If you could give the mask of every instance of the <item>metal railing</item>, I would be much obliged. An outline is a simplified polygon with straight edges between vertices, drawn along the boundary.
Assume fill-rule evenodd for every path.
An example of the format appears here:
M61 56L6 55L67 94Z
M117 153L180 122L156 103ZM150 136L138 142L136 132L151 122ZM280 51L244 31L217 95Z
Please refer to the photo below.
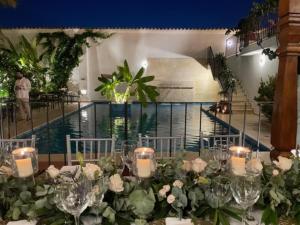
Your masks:
M99 131L98 120L97 116L99 112L98 106L101 105L101 111L104 106L108 107L108 118L104 120L109 123L105 131L111 138L115 131L113 127L114 123L113 107L113 103L105 101L83 101L60 98L57 102L49 101L30 101L32 119L29 121L18 121L17 116L17 107L15 102L2 102L0 108L0 124L1 138L7 138L20 137L25 134L35 134L39 140L39 130L42 126L46 130L46 134L42 138L47 139L46 143L43 147L47 149L48 160L48 164L52 163L51 156L53 154L49 148L54 121L60 120L63 127L63 131L60 138L65 142L65 138L67 134L69 124L66 122L71 114L74 122L78 127L78 138L82 137L83 132L85 128L82 127L82 111L87 107L92 107L93 112L90 119L93 122L94 130L88 137L96 138ZM153 136L160 136L159 131L161 117L169 115L165 118L169 119L166 123L169 129L167 135L171 137L175 135L174 131L177 125L176 120L180 117L176 114L178 105L182 106L182 113L180 116L183 122L182 133L185 150L188 145L189 130L193 127L198 127L199 132L198 149L201 149L200 137L202 133L207 131L203 127L204 122L203 117L206 116L212 119L213 123L212 134L216 134L218 125L222 124L222 126L228 134L235 134L238 128L242 134L243 144L245 144L245 140L250 138L247 132L248 103L244 102L244 108L242 112L236 113L231 111L228 115L226 120L219 117L217 111L210 111L209 107L215 104L215 102L157 102L152 104L154 109L153 118L154 121L152 130ZM125 103L123 110L124 123L122 126L123 140L129 140L132 132L130 121L131 108ZM259 111L257 119L257 137L252 139L255 143L253 146L258 149L262 147L261 138L261 126L262 116L261 109L264 104L273 104L260 102L259 105ZM136 102L132 104L139 108L140 119L138 123L140 127L138 133L145 135L148 131L143 124L148 122L142 119L148 109L143 107L140 103ZM233 123L235 116L243 116L242 129L234 126ZM197 114L197 124L190 124L190 115L195 116ZM61 152L64 156L64 163L66 163L66 146L65 144ZM169 109L168 111L160 112L162 106ZM232 101L230 105L235 104Z
M240 35L239 38L239 46L240 50L254 43L258 43L258 44L262 43L263 40L270 38L278 34L278 28L277 24L278 24L277 20L272 24L270 24L265 27L259 28L257 30L249 32L246 34Z

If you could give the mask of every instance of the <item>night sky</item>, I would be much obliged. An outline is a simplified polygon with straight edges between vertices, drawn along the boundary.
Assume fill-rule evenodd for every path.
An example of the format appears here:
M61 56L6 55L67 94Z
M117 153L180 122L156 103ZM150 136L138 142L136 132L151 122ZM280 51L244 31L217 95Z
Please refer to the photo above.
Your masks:
M19 0L16 8L0 8L0 28L33 27L37 28L41 27L48 28L69 27L92 28L226 28L235 26L239 19L247 15L252 4L252 0L153 0L149 1L143 0L122 0L72 0Z

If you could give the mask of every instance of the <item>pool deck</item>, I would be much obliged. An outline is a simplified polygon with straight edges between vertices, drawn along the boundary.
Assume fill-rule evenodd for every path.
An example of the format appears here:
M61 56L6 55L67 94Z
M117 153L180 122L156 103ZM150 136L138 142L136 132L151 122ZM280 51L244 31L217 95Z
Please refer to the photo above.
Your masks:
M247 135L257 141L258 137L259 117L258 115L250 112L249 112L247 113L246 114L246 122L245 131L246 135ZM266 117L262 115L261 118L261 127L259 139L260 143L264 145L269 148L271 148L271 141L270 143L271 137L271 123ZM233 113L231 119L231 126L241 131L242 133L244 126L244 117L245 117L244 113ZM228 124L229 124L229 114L225 114L219 113L215 116L221 120ZM215 115L214 114L210 112L213 116Z
M51 122L62 117L63 113L67 115L78 110L78 104L76 103L70 103L64 105L64 113L63 111L62 107L60 104L56 104L50 107L48 107L48 120L47 118L47 107L43 107L32 109L32 120L28 121L24 120L17 120L16 125L13 121L8 121L8 120L7 116L3 121L3 132L4 138L15 138L15 137L24 133L33 130L31 129L36 129L46 124L47 124L47 120L49 123ZM86 106L88 104L83 102L80 106L81 108Z

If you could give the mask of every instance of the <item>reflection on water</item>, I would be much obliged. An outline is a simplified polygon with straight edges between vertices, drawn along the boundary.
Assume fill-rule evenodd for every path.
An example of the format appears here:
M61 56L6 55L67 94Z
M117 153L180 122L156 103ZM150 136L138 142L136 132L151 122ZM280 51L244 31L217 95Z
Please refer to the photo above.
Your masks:
M92 105L70 115L66 117L64 121L60 119L53 122L49 125L49 129L45 126L34 132L37 135L38 141L37 145L40 152L45 153L60 153L65 151L65 135L70 134L72 138L85 137L110 137L111 133L115 135L118 141L124 140L125 134L125 130L124 106L118 105L116 111L112 105L112 117L110 117L110 108L109 104L101 104ZM139 104L131 104L128 110L128 139L134 140L137 139L139 133L151 136L184 136L185 126L186 119L186 149L194 151L198 150L199 143L200 123L200 104L194 103L187 105L187 112L185 120L185 104L158 104L156 109L155 104L150 104L145 108L141 108ZM227 129L220 124L215 122L203 112L201 118L201 130L206 134L213 134L215 129L217 134L223 134L227 133ZM22 137L28 137L32 134L27 134ZM171 113L172 106L172 115Z

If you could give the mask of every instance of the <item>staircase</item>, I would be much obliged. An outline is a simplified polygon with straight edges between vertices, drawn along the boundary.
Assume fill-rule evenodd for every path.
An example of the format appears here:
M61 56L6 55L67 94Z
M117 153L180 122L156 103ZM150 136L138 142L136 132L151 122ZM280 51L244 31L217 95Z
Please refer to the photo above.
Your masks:
M247 113L254 113L253 107L252 106L247 97L243 88L240 83L241 82L237 80L236 85L236 93L233 93L232 100L232 109L233 113L243 113L245 109L245 103L246 105L246 109Z

